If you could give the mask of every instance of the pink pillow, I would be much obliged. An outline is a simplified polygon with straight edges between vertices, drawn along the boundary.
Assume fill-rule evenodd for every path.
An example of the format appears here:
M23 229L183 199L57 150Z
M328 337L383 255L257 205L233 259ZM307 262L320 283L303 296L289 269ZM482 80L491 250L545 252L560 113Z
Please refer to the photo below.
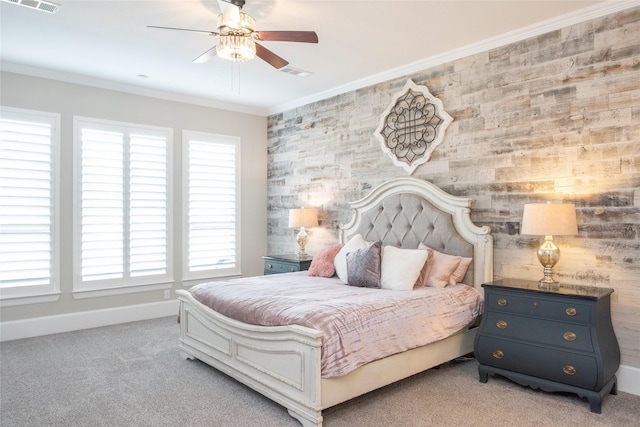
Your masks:
M335 273L334 259L337 253L339 252L343 245L341 244L336 244L324 248L315 254L310 265L308 273L309 276L328 277L332 277Z
M425 286L426 281L430 268L430 263L431 263L430 259L432 254L432 250L428 247L422 243L420 243L418 249L421 250L425 250L427 253L427 260L424 264L415 283L414 288L419 288Z
M449 255L430 248L420 242L419 248L431 252L419 277L419 281L421 280L421 286L425 286L443 288L448 285L451 277L461 263L462 257Z
M454 285L458 283L462 283L462 282L471 263L472 258L468 257L461 257L460 263L454 271L449 279L449 285Z

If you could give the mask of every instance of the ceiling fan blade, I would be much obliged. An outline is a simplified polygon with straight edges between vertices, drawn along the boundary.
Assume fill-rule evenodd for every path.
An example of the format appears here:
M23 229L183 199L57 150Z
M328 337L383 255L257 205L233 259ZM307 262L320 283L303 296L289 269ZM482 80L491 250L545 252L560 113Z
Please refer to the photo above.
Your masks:
M290 63L277 55L271 51L257 43L255 43L256 47L256 55L275 68L280 69L284 67Z
M318 38L317 34L313 31L259 31L257 34L257 39L263 41L288 41L295 42L314 43L318 43Z
M147 28L165 29L172 30L185 31L203 33L213 36L218 35L218 33L213 31L203 30L190 29L180 28L171 27L157 26L148 25Z
M216 46L213 46L212 48L208 50L198 57L191 62L194 63L204 63L208 61L212 58L216 56L217 52L216 50Z

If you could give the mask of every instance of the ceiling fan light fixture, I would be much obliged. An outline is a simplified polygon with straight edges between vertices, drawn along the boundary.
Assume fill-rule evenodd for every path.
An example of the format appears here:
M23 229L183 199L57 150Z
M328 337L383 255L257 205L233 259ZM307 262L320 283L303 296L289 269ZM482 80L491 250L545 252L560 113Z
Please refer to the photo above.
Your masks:
M216 52L218 56L224 59L236 62L242 62L252 60L256 55L256 46L252 34L255 28L255 20L250 16L241 12L238 14L222 14L218 16L219 41L216 47Z
M231 35L222 36L221 34L218 44L216 46L217 55L221 58L236 62L242 62L252 60L256 55L256 49L255 42L251 37Z
M230 13L218 15L218 28L221 33L226 34L234 33L249 34L255 31L256 22L254 18L244 13L241 12L237 14Z

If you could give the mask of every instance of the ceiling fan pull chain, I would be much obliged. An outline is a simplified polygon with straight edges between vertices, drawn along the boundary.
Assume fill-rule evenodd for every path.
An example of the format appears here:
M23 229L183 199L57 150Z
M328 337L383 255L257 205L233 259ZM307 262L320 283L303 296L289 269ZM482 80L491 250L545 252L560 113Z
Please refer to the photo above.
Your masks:
M234 88L235 84L234 79L234 71L235 63L233 62L231 63L230 72L230 80L231 88L230 86L231 93L233 93L235 92Z
M240 96L240 62L232 62L230 70L230 75L231 79L230 85L231 93L236 93Z

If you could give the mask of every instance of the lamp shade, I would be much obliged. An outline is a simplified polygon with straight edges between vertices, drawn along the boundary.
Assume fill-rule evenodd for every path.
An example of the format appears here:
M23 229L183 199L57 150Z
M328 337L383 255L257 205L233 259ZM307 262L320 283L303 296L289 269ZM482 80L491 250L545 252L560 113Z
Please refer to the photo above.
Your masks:
M575 208L574 204L562 204L541 203L537 204L525 204L523 214L521 234L526 235L542 235L546 236L561 235L573 235L578 234L577 222Z
M313 208L304 209L306 208L301 208L299 209L289 209L289 227L293 228L298 227L311 227L318 226L317 210Z

